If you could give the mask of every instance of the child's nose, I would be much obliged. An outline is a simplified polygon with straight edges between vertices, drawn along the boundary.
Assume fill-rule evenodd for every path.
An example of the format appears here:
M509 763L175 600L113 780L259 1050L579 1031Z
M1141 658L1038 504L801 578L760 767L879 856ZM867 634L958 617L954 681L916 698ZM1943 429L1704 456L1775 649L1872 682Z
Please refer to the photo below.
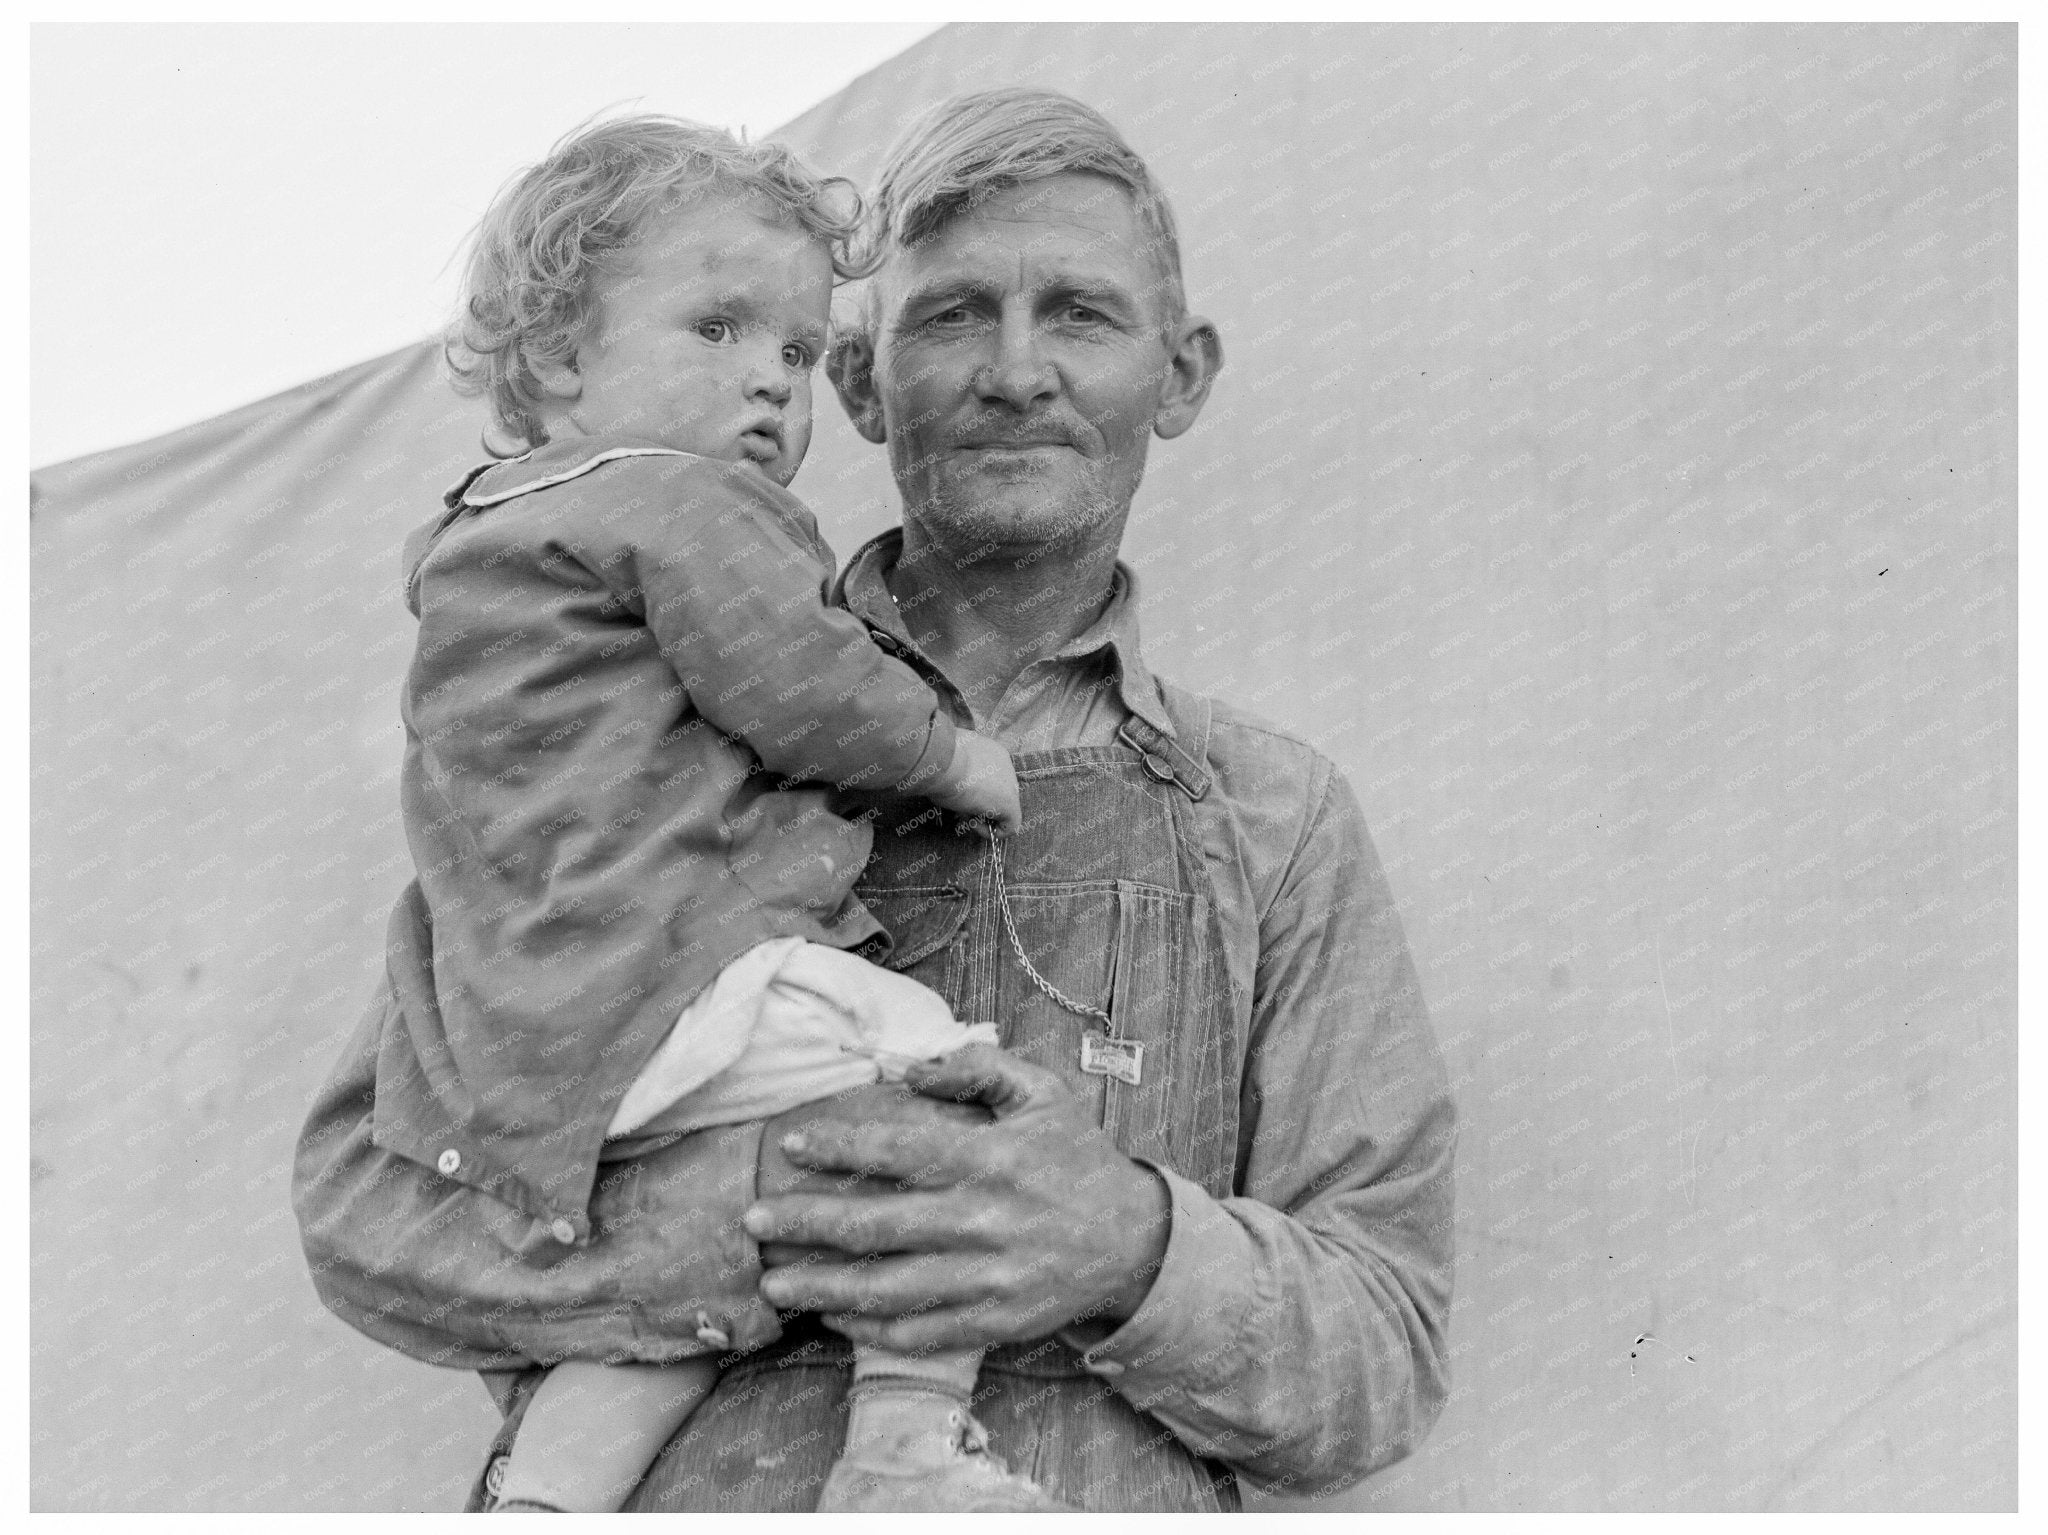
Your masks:
M779 407L788 403L792 396L792 386L787 367L782 364L779 346L772 352L751 358L745 382L747 397L762 399Z

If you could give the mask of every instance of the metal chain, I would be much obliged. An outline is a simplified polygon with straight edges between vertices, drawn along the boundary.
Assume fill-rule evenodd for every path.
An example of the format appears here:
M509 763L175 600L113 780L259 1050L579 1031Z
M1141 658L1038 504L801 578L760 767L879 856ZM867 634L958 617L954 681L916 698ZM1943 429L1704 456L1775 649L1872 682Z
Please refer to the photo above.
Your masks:
M1107 1012L1080 1004L1068 998L1042 976L1032 963L1020 940L1007 894L1007 880L999 837L992 827L985 827L988 836L996 874L998 904L1011 944L1023 969L1040 990L1059 1006L1078 1015L1099 1020L1113 1039L1117 1032Z

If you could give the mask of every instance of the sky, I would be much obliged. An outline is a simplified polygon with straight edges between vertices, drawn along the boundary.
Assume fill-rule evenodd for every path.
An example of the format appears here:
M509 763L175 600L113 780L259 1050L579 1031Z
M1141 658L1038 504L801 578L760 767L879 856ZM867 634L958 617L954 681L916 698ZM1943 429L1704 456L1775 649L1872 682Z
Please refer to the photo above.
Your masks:
M607 108L640 108L766 134L936 29L932 23L793 25L40 25L31 31L31 321L30 464L40 466L162 433L407 344L437 329L453 303L462 242L500 184L582 120Z

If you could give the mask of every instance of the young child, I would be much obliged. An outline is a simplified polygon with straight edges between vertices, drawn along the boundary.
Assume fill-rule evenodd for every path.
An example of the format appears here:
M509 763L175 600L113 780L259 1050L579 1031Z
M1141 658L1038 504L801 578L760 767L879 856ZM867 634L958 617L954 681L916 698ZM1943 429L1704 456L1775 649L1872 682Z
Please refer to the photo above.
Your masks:
M604 1249L587 1216L597 1168L687 1132L770 1116L976 1039L994 1041L993 1024L960 1025L937 994L848 951L887 937L852 892L870 848L868 825L834 813L834 788L911 795L1015 829L1019 791L1003 748L957 726L930 687L824 596L836 562L804 506L785 491L810 441L812 377L858 207L846 183L818 179L785 151L668 118L638 116L580 131L506 189L482 222L449 352L460 386L490 398L499 428L528 451L469 473L407 544L408 598L421 627L404 694L403 815L419 878L408 892L432 928L433 995L409 998L380 1041L374 1126L379 1142L497 1196L532 1219L509 1239L507 1261L555 1264ZM588 1261L589 1295L561 1308L559 1359L528 1408L494 1508L614 1510L712 1386L725 1338L707 1323L695 1346L650 1338L645 1360L594 1347L579 1323L603 1308L602 1261ZM992 1457L966 1408L980 1360L975 1351L904 1358L858 1348L847 1444L821 1507L1057 1508Z

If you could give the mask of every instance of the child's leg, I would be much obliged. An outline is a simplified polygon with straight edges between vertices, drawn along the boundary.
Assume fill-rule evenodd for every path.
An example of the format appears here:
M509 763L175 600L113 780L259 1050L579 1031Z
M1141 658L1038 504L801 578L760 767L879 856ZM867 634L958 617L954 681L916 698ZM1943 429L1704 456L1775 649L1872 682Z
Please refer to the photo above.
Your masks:
M848 1395L849 1416L845 1444L820 1495L820 1512L1047 1511L1066 1508L1025 1476L1014 1474L988 1450L987 1434L969 1410L982 1356L979 1349L909 1355L856 1344L853 1382Z
M664 1445L717 1383L715 1361L702 1357L669 1365L628 1364L613 1366L571 1359L556 1365L539 1386L523 1417L497 1503L537 1504L569 1512L616 1512Z
M862 1385L900 1384L909 1389L921 1383L965 1404L970 1402L979 1371L983 1351L975 1349L902 1354L870 1344L854 1344L853 1384L857 1395Z
M841 1461L855 1463L920 1460L918 1452L906 1456L904 1445L916 1446L923 1459L951 1460L955 1430L967 1420L982 1357L982 1350L930 1352L917 1355L899 1354L872 1344L854 1344L853 1380L847 1396L849 1419Z

